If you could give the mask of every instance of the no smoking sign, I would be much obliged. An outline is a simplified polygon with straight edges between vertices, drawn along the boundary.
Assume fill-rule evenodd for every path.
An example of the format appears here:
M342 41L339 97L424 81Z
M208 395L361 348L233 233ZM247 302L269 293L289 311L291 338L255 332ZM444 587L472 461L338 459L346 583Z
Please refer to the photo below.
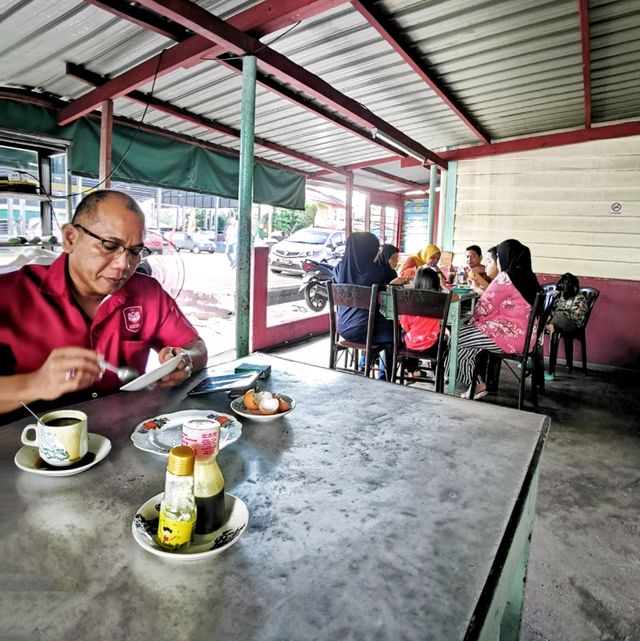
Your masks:
M610 215L622 215L622 203L618 202L612 202L610 206Z

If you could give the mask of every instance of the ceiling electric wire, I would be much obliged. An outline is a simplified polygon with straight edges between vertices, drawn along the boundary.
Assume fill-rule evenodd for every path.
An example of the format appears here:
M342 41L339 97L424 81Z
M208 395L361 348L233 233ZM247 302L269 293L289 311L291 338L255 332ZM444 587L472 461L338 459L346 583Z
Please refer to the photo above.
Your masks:
M212 58L204 57L200 58L203 60L208 60L212 61L221 60L225 61L230 60L241 59L248 56L254 55L257 53L270 46L288 34L294 29L301 24L302 21L298 21L290 27L284 32L267 43L262 43L260 47L253 52L240 55L224 54Z

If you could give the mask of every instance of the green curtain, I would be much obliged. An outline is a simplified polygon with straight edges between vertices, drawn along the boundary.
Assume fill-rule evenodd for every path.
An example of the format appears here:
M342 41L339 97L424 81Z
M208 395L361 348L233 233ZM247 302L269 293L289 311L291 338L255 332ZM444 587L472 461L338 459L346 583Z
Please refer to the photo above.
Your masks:
M115 124L113 134L112 166L117 167L112 179L171 189L199 192L234 199L238 197L239 162L237 158L195 145L131 127ZM1 98L0 103L0 128L41 135L72 141L71 158L71 173L93 178L98 178L100 123L96 118L89 117L81 118L64 127L58 126L55 119L55 109ZM255 162L254 169L254 202L287 208L303 210L305 205L305 177Z

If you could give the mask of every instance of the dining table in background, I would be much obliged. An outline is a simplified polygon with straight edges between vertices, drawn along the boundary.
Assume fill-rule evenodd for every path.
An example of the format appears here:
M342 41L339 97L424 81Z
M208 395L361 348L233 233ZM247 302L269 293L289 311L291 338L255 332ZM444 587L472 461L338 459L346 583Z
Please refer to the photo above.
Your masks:
M241 438L220 452L218 459L227 491L247 503L250 524L235 545L210 558L187 564L155 557L140 547L132 537L132 521L139 507L163 489L166 458L135 448L129 435L145 419L184 409L206 409L231 413L227 395L186 396L205 372L179 388L114 394L74 406L89 416L89 431L110 438L113 450L99 464L76 476L53 478L24 472L12 464L27 417L1 427L0 448L3 461L3 536L0 629L6 639L118 641L122 639L270 641L295 640L425 640L518 639L541 453L549 425L547 417L460 399L255 353L244 360L272 365L266 388L292 395L298 404L288 416L263 424L244 419ZM216 372L232 371L237 362L215 367Z

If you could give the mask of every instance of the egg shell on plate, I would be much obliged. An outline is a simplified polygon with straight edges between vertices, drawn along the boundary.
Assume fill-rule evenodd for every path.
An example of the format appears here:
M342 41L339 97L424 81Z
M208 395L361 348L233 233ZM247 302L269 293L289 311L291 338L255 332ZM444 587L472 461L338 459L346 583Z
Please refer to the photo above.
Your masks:
M278 399L272 398L264 398L260 401L258 410L262 413L267 414L273 414L277 412L279 408L279 403Z

